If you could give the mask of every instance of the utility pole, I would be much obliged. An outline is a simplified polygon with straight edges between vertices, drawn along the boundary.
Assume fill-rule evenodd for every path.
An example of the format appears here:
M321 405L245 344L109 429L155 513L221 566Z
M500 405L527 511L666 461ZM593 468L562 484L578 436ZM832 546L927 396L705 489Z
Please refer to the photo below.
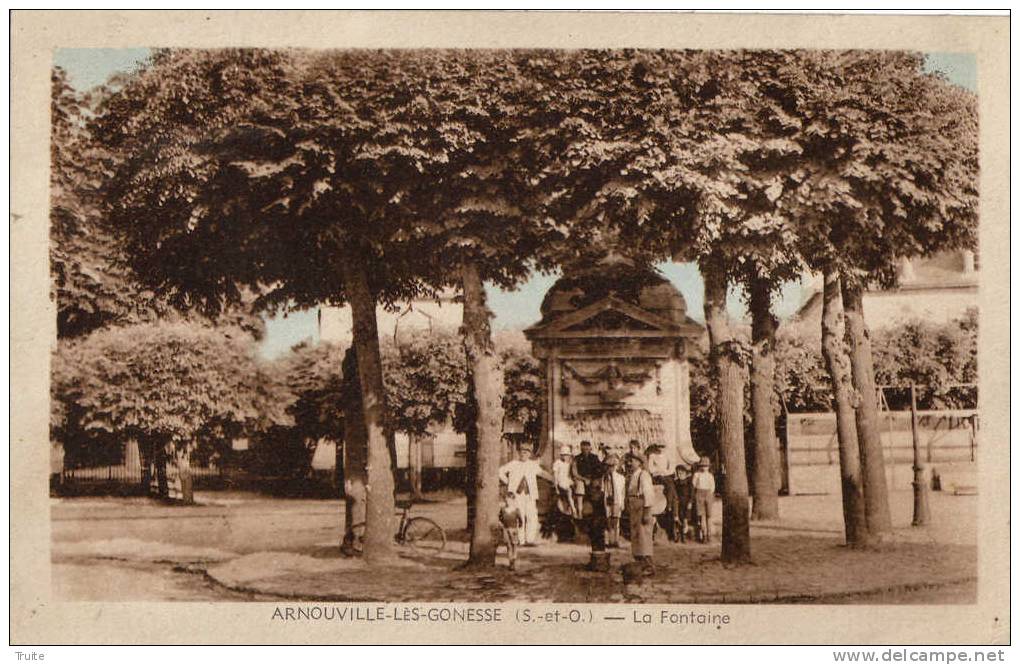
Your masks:
M912 526L926 526L930 521L930 516L928 496L928 488L925 481L924 468L921 459L916 400L916 389L915 384L911 383L910 388L911 410L911 427L913 450L913 468L914 474L913 483L914 505Z

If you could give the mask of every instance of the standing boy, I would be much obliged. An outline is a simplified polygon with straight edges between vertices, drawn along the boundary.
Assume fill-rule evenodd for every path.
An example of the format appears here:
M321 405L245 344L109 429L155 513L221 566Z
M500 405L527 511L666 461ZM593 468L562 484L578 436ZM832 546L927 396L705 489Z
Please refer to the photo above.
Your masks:
M601 462L592 451L592 445L590 441L580 441L580 453L574 457L571 472L573 482L574 514L577 519L583 515L583 507L587 486L593 478L601 475Z
M652 513L652 507L655 500L655 494L651 476L645 468L645 459L641 454L629 453L628 458L630 473L627 484L627 501L626 508L630 529L632 552L635 561L641 564L646 575L654 575L654 569L652 560L654 519Z
M709 543L711 530L710 523L712 506L714 501L715 485L715 479L710 470L710 459L706 456L699 461L697 471L693 474L692 485L694 492L694 515L697 535L702 542Z
M677 496L677 512L675 518L677 535L680 542L685 542L690 518L692 497L693 493L691 468L685 461L675 466L674 482Z
M615 452L608 452L604 461L605 467L603 484L604 488L607 519L607 543L609 547L615 548L619 547L620 520L626 504L626 478L619 468L619 457Z
M509 563L509 570L514 571L516 566L517 550L519 544L524 523L523 516L515 496L512 492L507 492L500 509L499 516L503 538L507 548Z

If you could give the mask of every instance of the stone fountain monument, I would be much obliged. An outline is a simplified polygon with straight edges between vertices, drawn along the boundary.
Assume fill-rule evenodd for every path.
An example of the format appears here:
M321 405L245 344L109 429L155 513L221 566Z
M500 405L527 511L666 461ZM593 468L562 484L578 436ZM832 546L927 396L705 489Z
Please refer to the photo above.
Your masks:
M686 303L680 292L655 269L638 266L623 258L611 256L593 265L566 271L545 296L541 308L542 320L524 332L531 342L534 356L544 364L546 396L538 457L548 466L558 448L566 443L576 453L582 440L590 440L597 451L602 445L623 452L632 438L641 442L643 448L653 443L662 444L671 463L698 461L690 435L690 384L688 358L704 328L686 315Z

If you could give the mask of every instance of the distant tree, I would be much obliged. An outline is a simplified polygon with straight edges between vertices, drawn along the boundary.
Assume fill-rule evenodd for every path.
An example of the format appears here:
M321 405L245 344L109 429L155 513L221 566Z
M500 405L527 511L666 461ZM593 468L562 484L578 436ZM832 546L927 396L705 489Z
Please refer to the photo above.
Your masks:
M338 345L324 342L313 344L302 342L271 362L271 370L279 383L286 386L294 398L286 408L293 424L264 432L260 438L263 448L271 452L267 458L279 467L271 473L304 477L310 472L312 459L320 442L324 440L332 441L338 448L337 482L343 465L340 456L342 450L344 425L341 365L344 349Z
M462 340L459 335L435 331L427 335L413 336L398 343L386 343L383 347L384 378L388 396L389 422L392 429L410 435L409 446L418 447L420 438L448 426L463 433L466 428L464 422L469 396L468 368ZM419 499L421 491L420 469L412 462L409 466L412 496Z
M384 378L389 399L389 423L394 430L416 435L424 435L434 431L436 426L455 422L467 399L468 384L467 367L460 335L440 332L433 332L428 334L409 337L398 344L390 342L383 345Z
M203 447L227 444L234 439L279 424L288 424L289 418L284 410L290 395L255 357L254 340L242 330L215 330L203 325L179 323L150 323L103 329L79 340L61 343L54 357L50 399L54 406L52 427L58 435L73 431L137 440L145 469L152 460L160 466L170 458L180 471L185 502L191 502L190 455Z
M542 422L542 412L545 394L545 379L539 362L525 349L510 347L500 349L501 362L503 369L503 409L507 418L518 422L522 425L524 439L533 445L538 443Z
M905 387L914 382L921 390L919 400L930 408L964 408L974 404L975 388L958 388L962 384L976 384L977 319L976 310L971 309L958 319L942 323L913 318L883 326L872 333L876 380L878 384ZM834 407L830 382L820 350L819 340L801 329L781 329L777 342L777 389L792 412L817 412L830 410ZM907 392L886 391L892 409L908 408Z
M972 308L960 318L946 323L936 323L917 318L905 321L895 326L878 330L872 336L877 384L896 386L900 389L886 394L891 408L907 408L909 403L907 387L914 383L920 390L918 401L930 408L974 408L976 403L977 363L977 310Z
M833 406L833 399L830 383L817 338L783 328L777 336L776 354L776 390L781 396L790 412L830 411Z

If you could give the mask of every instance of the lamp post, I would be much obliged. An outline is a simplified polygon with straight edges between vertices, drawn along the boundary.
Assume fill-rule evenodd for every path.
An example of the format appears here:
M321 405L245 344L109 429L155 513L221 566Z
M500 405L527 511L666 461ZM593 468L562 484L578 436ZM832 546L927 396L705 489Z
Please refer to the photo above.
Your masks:
M926 526L930 521L930 515L928 497L928 488L925 481L924 468L921 459L917 417L916 394L916 387L912 382L910 386L911 412L911 427L913 450L913 485L914 505L912 526Z

